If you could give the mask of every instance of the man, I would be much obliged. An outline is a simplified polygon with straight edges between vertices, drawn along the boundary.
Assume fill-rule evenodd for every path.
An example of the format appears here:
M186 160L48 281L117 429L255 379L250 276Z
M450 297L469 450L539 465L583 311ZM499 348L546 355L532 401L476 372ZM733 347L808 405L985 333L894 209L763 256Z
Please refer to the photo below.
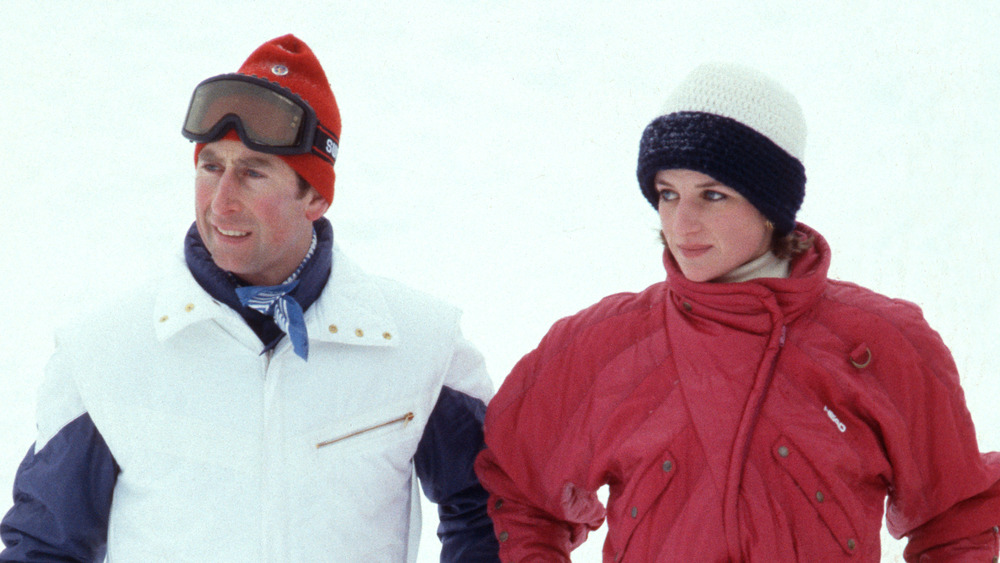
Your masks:
M309 47L290 34L259 46L237 72L208 79L195 88L183 134L196 142L196 219L162 286L143 289L60 334L39 393L38 438L17 472L13 508L2 521L3 561L91 561L104 557L121 561L415 561L421 512L415 475L428 498L439 504L442 561L497 561L497 545L472 464L482 445L482 420L492 389L480 354L460 335L458 310L391 281L366 275L334 246L331 225L323 216L332 201L341 121L326 75Z

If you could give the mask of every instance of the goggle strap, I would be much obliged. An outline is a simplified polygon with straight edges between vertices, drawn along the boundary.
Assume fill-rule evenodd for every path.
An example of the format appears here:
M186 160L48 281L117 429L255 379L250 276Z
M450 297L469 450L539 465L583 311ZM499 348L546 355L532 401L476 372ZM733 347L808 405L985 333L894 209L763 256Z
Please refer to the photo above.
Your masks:
M313 142L312 153L333 165L337 158L339 150L339 139L330 131L321 125L317 125Z

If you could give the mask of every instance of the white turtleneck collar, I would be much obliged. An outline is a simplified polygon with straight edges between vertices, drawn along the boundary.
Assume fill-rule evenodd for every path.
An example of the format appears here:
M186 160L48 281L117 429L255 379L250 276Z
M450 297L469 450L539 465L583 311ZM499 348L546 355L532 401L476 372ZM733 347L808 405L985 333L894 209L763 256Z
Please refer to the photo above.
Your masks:
M761 256L712 281L718 283L737 283L759 278L788 278L790 268L790 260L779 258L770 250Z

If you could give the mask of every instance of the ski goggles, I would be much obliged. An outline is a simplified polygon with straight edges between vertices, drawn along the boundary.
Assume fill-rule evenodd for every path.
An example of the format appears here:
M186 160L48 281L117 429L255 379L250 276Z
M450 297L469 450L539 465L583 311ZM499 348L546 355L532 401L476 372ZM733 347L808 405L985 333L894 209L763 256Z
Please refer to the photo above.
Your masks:
M338 153L338 139L320 124L315 112L307 102L286 88L261 78L234 73L221 75L204 80L195 89L189 106L182 133L184 137L195 142L206 143L220 139L230 130L236 130L242 142L250 149L268 154L285 155L313 153L333 164Z

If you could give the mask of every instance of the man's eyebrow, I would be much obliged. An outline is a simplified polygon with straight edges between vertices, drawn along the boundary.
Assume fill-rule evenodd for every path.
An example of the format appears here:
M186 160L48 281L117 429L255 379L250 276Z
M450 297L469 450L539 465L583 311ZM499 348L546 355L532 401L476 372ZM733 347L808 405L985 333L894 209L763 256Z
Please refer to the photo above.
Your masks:
M239 166L258 168L271 168L275 165L271 160L267 158L250 156L237 159L235 163ZM210 160L220 160L219 154L209 148L204 148L199 154L199 160L203 159Z
M275 165L272 160L260 157L244 157L236 160L237 165L254 168L271 168Z
M203 159L210 159L214 160L218 159L218 155L210 148L204 148L199 154L199 160Z

